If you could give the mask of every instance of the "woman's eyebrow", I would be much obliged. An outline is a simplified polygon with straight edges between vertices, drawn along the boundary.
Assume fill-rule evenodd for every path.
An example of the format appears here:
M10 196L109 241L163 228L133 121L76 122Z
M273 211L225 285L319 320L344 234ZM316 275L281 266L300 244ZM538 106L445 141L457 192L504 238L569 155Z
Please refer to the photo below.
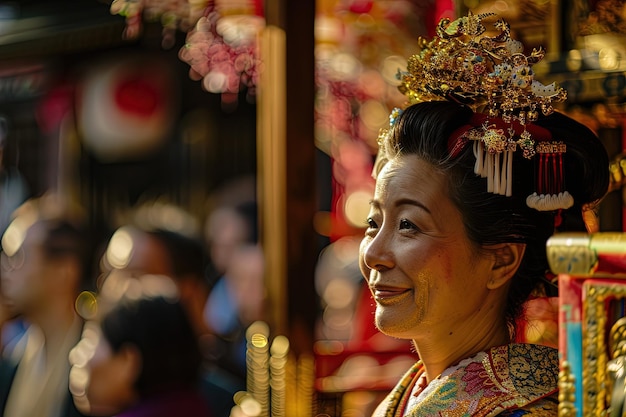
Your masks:
M419 201L408 198L403 198L394 202L394 206L399 207L404 205L408 205L415 206L423 210L429 214L432 214L429 208ZM375 209L379 209L381 205L378 200L370 200L369 205Z
M416 200L415 200L408 198L403 198L401 199L400 199L395 202L395 206L398 207L404 205L408 205L415 206L420 208L429 214L432 214L428 207L427 207L422 203Z

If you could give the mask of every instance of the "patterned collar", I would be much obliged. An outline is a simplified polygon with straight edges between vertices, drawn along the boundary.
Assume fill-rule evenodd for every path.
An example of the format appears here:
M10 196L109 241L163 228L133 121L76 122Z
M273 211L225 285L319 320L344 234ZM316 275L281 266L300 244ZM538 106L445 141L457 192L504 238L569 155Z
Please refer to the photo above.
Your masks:
M496 415L506 410L524 407L536 401L556 393L559 367L557 350L546 346L523 344L511 344L492 348L488 351L479 353L473 357L466 359L444 371L441 376L431 382L417 397L411 398L414 385L424 371L421 361L417 362L404 376L374 414L375 417L430 416L479 416L484 417Z

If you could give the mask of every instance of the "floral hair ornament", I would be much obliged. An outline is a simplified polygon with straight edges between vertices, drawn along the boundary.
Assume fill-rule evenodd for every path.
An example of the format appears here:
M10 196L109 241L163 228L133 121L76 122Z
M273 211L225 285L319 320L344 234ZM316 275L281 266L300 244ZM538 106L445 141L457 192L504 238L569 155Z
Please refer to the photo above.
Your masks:
M542 60L545 54L543 49L533 49L530 55L525 55L522 43L511 37L509 24L500 18L494 25L501 33L492 37L485 35L486 29L481 21L495 13L474 14L470 13L453 21L443 18L436 29L436 36L430 41L419 38L420 52L408 58L407 71L399 71L397 76L401 82L398 88L408 99L408 105L428 101L451 101L470 107L475 113L468 124L460 127L449 137L448 150L454 159L471 141L476 158L475 173L487 178L489 192L508 196L512 195L512 171L513 153L519 149L525 158L536 160L537 179L536 192L527 197L527 206L542 211L566 209L573 205L573 198L564 188L563 161L566 145L561 141L553 139L551 132L534 124L540 113L547 115L553 112L552 103L566 100L566 91L555 83L545 85L534 79L533 65ZM393 109L389 129L382 129L379 137L380 153L386 154L389 132L401 110ZM378 155L375 169L379 163L387 157Z

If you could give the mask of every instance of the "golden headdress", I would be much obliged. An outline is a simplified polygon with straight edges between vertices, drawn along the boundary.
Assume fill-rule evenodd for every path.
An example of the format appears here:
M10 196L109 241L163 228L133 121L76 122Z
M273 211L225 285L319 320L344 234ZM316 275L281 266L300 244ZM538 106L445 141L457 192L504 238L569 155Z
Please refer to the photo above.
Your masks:
M573 205L573 198L563 188L563 165L562 154L567 150L563 141L553 140L550 132L532 123L538 119L540 112L546 116L554 111L552 103L566 100L566 91L555 83L545 85L534 78L533 66L544 58L545 53L542 48L534 49L526 56L521 42L512 38L509 24L502 19L497 20L494 27L500 32L495 36L487 36L483 20L496 14L488 13L475 15L471 13L453 21L443 18L436 29L436 35L432 40L419 39L420 52L408 58L407 71L399 71L398 77L401 82L398 88L408 99L408 104L430 101L453 101L470 107L476 113L469 124L457 129L450 138L449 149L453 157L471 141L476 159L475 173L488 179L488 191L511 196L512 154L519 148L525 157L530 159L539 154L537 192L528 197L527 204L538 210L545 211L569 208ZM382 129L379 137L380 153L386 153L388 129ZM403 110L395 108L390 117L390 129ZM386 155L379 155L379 159L386 159Z

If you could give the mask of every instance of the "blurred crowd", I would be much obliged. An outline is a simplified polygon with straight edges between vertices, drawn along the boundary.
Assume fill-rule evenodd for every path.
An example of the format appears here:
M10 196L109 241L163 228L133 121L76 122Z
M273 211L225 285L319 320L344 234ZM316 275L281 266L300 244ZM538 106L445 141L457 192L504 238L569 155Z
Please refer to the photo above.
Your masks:
M246 389L246 328L253 322L264 319L263 255L257 237L257 209L253 192L242 192L241 184L225 186L211 197L205 219L197 219L181 207L165 202L145 202L122 215L104 239L96 242L82 208L53 192L34 197L25 191L12 201L1 199L2 223L0 298L0 415L7 417L126 416L156 417L173 415L227 417L235 405L235 394ZM2 192L6 189L8 173L2 172Z

